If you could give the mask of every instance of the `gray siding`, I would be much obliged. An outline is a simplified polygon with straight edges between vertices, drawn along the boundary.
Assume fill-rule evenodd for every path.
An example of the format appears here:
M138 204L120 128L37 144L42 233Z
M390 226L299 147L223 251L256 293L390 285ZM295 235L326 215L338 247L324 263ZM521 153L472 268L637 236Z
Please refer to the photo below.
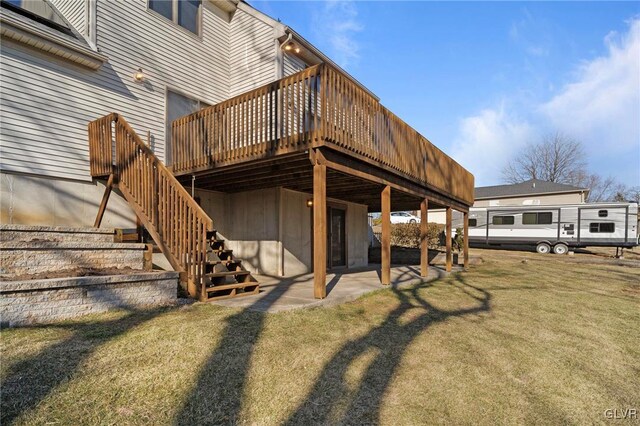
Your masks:
M121 113L144 139L150 130L152 148L162 160L165 154L165 100L167 86L212 104L222 101L230 96L274 80L276 51L273 27L239 8L230 22L208 8L203 8L202 37L197 37L147 9L145 0L119 2L117 7L105 0L97 0L97 46L110 59L97 71L91 71L8 41L2 43L0 78L2 82L0 144L0 170L31 173L46 176L90 181L88 155L87 122L111 112ZM134 83L132 75L140 66L148 77L144 84ZM68 20L76 10L67 6Z
M86 15L88 3L88 0L49 0L73 26L81 35L87 35Z

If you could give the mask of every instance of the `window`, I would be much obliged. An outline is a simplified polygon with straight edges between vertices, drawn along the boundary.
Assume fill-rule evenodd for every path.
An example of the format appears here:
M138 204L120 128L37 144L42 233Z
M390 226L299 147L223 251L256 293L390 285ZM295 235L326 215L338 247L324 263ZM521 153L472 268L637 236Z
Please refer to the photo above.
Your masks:
M195 34L199 34L201 4L201 0L149 0L148 7L161 15L189 31Z
M598 213L598 217L599 217L603 218L608 217L608 210L599 210Z
M469 226L472 227L476 227L477 225L477 219L473 218L475 219L469 219Z
M589 229L590 233L613 233L615 229L614 223L590 223L590 225Z
M522 220L523 225L552 224L552 212L531 212L529 213L523 213Z
M66 23L52 7L46 2L42 0L2 0L2 6L7 8L14 12L34 20L39 23L69 35L73 35L73 33L68 27Z
M514 216L494 216L492 221L493 225L513 225L514 223Z

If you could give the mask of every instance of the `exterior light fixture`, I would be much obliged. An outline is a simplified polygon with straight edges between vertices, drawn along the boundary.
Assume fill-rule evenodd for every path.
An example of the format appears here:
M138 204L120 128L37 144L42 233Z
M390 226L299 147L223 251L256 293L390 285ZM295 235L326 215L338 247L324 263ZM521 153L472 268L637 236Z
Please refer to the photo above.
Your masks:
M284 48L285 48L285 50L289 51L293 49L293 43L290 43L286 44Z
M309 208L313 206L313 199L307 199L306 204L308 208L309 206Z
M135 82L140 83L145 82L143 81L147 78L146 77L142 69L143 68L138 68L138 70L134 73L133 78Z
M300 53L300 49L297 45L295 48L295 52L298 53Z

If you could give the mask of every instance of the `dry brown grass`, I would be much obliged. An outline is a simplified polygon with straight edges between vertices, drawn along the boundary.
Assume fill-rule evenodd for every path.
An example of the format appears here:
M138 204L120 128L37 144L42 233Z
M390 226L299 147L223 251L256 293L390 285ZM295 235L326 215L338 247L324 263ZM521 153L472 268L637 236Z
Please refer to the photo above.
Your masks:
M338 307L272 314L234 310L203 304L141 312L119 312L39 327L2 331L2 424L164 424L233 423L264 424L363 423L404 424L605 423L604 409L640 408L640 347L637 334L640 327L640 270L612 265L586 265L555 256L482 250L485 262L469 272L401 291L386 289Z

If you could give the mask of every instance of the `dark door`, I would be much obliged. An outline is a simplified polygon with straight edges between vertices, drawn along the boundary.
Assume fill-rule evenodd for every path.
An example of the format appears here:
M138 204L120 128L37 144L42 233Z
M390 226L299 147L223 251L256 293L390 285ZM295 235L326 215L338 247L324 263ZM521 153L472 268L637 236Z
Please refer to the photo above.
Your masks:
M329 268L344 266L346 266L346 241L345 230L346 212L344 209L329 207L327 216L328 220L328 237L327 263Z

